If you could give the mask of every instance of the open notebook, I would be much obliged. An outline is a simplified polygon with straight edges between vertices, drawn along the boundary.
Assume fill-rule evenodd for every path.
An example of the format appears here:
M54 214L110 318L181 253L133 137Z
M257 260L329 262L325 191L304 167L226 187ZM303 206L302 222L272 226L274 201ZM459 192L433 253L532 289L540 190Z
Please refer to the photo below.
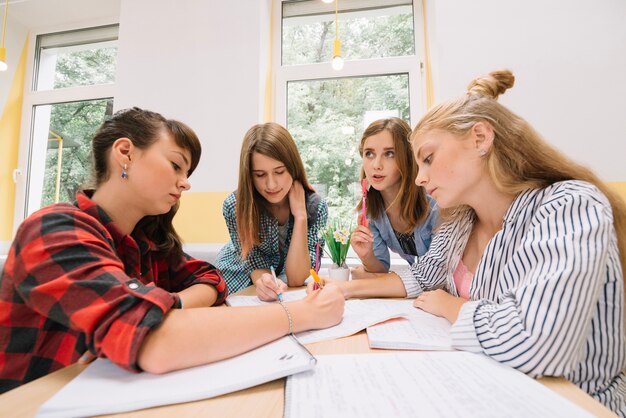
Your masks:
M37 417L79 417L124 412L158 406L205 399L240 390L290 375L311 369L315 366L316 360L293 336L283 338L233 358L206 365L160 375L144 373L135 374L124 370L105 359L98 359L91 364L79 375L40 407Z
M415 350L452 350L451 325L447 319L436 316L413 307L413 300L381 300L381 303L389 304L389 309L397 305L405 314L403 318L394 320L368 327L367 332L370 347L382 349Z
M591 417L589 413L526 375L485 356L464 352L395 352L397 353L346 355L319 355L317 365L313 370L288 377L285 396L285 418L341 417L346 418L382 417L411 418L418 416L431 417Z

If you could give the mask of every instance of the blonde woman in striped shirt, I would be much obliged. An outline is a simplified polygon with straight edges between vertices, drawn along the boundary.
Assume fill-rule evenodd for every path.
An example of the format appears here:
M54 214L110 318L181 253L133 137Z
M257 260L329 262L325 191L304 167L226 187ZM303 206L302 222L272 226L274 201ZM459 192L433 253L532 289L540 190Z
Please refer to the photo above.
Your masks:
M412 145L420 171L415 182L436 199L444 222L432 241L430 249L409 271L340 284L345 297L390 296L415 297L416 307L448 319L452 324L453 344L457 349L481 353L532 376L564 376L621 416L626 416L626 349L624 343L624 281L622 269L626 256L626 210L623 202L590 171L570 160L546 143L527 122L497 102L496 98L514 85L514 76L509 70L502 70L474 80L461 98L434 107L421 120L412 133Z

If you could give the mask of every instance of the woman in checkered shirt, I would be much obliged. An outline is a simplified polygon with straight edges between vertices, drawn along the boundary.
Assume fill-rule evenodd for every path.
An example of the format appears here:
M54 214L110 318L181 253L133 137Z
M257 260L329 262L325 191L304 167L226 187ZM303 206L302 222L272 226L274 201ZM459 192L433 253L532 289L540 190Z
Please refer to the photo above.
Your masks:
M263 300L273 300L289 286L302 286L324 245L318 233L327 223L328 210L325 202L312 188L308 182L302 161L293 138L285 128L275 123L254 125L244 136L241 152L238 189L227 197L223 206L223 212L231 239L220 251L216 263L225 278L230 292L235 292L254 283L259 297ZM271 273L272 266L281 280L275 280Z

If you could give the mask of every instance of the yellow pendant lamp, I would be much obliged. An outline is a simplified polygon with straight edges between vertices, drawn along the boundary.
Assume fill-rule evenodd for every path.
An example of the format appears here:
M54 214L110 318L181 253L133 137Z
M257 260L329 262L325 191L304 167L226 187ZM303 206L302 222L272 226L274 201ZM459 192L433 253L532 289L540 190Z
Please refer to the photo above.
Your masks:
M335 38L333 46L333 57L331 65L334 70L338 71L342 69L344 65L344 61L341 55L341 45L338 34L338 0L335 0Z
M341 44L338 35L338 0L322 0L322 2L329 4L334 1L335 5L335 37L333 45L333 58L331 64L333 69L337 71L341 70L343 68L344 64L343 58L341 56Z

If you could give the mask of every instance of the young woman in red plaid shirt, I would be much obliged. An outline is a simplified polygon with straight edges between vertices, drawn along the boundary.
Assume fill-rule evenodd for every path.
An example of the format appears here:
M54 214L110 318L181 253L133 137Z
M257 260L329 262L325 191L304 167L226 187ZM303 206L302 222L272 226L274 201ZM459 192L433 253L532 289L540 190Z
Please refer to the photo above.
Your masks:
M0 393L75 362L83 355L104 357L129 370L160 373L212 362L239 354L293 332L330 326L341 321L344 304L342 294L336 287L328 286L301 301L257 307L226 308L213 306L222 304L227 295L226 285L219 271L208 263L193 259L183 253L180 240L171 224L182 193L190 188L188 177L197 166L201 151L200 143L194 132L182 123L167 119L156 113L135 108L117 113L103 124L93 138L94 189L78 192L75 205L63 203L41 209L25 220L18 230L0 279Z

